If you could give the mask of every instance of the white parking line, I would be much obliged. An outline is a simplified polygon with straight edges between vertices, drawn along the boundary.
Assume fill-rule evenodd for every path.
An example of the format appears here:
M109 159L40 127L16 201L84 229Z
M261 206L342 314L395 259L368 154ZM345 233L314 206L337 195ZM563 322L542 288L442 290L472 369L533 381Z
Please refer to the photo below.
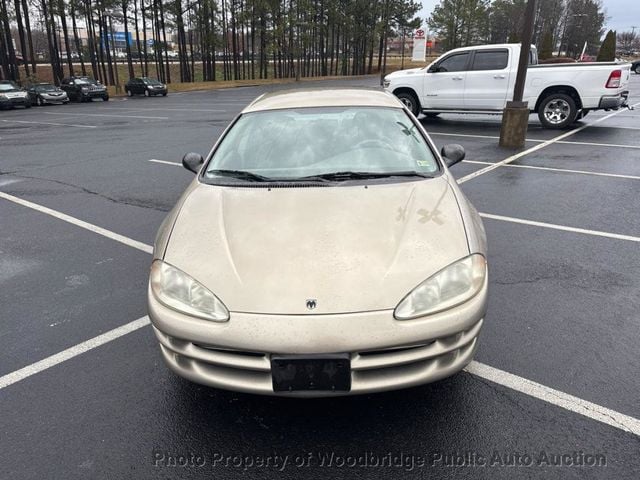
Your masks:
M597 128L602 128L621 129L636 130L640 130L640 127L622 126L610 125L606 125L608 126L600 126ZM607 118L607 116L606 116L602 118Z
M4 192L0 192L0 198L4 199L9 201L54 217L69 223L116 241L123 244L150 254L153 252L153 247L151 246L100 227L44 206L19 198Z
M613 144L603 143L588 142L574 141L559 141L558 144L578 145L587 146L607 147L616 148L640 149L640 146L636 145Z
M63 123L41 122L31 121L9 120L3 119L2 122L9 122L25 124L47 125L58 126L70 127L83 128L97 128L97 126L89 125L64 124Z
M567 173L571 173L616 178L640 180L640 176L606 173L578 170L549 167L525 165L507 164L502 167L513 168L520 168ZM492 162L465 160L462 162L464 163L486 165L492 165Z
M180 112L184 111L191 112L207 112L222 113L226 113L231 110L217 109L208 109L186 108L175 108L171 107L139 107L135 108L131 107L101 107L101 110L134 111L173 111Z
M515 375L474 361L465 369L470 373L516 391L576 413L591 419L640 436L640 420L631 417ZM0 377L0 390L61 363L137 330L149 324L149 318L146 316L121 326L32 364ZM55 217L151 254L153 247L40 205L0 192L0 197L21 205ZM515 222L575 232L636 241L640 242L640 238L610 234L522 220L481 213L482 217Z
M226 113L231 110L219 109L206 109L184 108L172 108L155 107L151 108L144 108L144 110L157 111L174 111L179 112L183 111L190 112L207 112L222 113Z
M578 141L557 141L558 144L576 145L593 146L606 147L619 148L640 149L640 145L609 144L605 143L584 142ZM446 136L470 138L493 139L499 139L499 136L481 135L461 134L453 133L431 132L427 132L432 136ZM525 142L542 143L548 140L541 139L526 139Z
M170 118L168 117L144 116L121 115L109 114L96 114L78 113L74 113L42 112L43 114L52 115L75 116L81 116L104 117L129 118L144 119L150 119L167 120Z
M512 217L484 213L480 212L479 215L484 218L501 221L539 227L564 231L608 238L636 242L640 242L640 237L613 233L601 231L585 229L535 221L528 220Z
M157 163L170 165L177 166L182 166L182 164L181 163L168 161L156 159L150 159L147 161Z
M73 346L56 354L0 377L0 389L2 389L68 360L88 351L110 342L118 338L135 331L150 324L149 316L145 316L141 318L106 332L93 338Z
M467 372L495 383L581 415L586 417L636 435L640 437L640 420L590 402L521 377L494 368L475 361L473 361L465 368Z
M590 123L581 126L575 129L553 138L509 157L463 177L458 180L458 184L462 184L479 176L494 170L503 165L508 164L516 160L541 149L565 139L596 124L604 121L624 111L625 110L619 110L600 118ZM640 105L640 103L633 106Z

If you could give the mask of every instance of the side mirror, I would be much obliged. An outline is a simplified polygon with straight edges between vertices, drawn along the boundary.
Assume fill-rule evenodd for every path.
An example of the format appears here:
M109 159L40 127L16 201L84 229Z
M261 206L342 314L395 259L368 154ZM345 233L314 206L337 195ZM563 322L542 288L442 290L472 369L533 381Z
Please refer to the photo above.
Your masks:
M200 154L191 152L193 153L188 153L183 157L182 161L183 167L192 172L197 174L204 162L204 158Z
M462 161L465 157L465 152L464 148L460 145L456 144L448 144L443 146L441 150L441 154L448 168Z

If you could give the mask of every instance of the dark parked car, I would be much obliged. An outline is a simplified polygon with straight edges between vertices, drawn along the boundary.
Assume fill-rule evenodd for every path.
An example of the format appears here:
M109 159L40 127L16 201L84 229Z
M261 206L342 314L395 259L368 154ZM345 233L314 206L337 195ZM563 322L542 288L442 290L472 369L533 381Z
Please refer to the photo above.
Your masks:
M167 86L158 80L156 79L144 77L137 77L129 80L125 85L125 91L129 97L138 94L142 94L146 96L151 96L160 95L167 96Z
M636 74L640 74L640 60L635 60L637 61L632 62L631 70L635 72Z
M31 104L27 92L23 90L13 82L9 81L2 81L0 84L0 109L11 108L18 106L22 106L26 108L31 108Z
M81 102L90 101L95 98L101 98L105 101L109 101L109 95L105 86L90 77L83 76L79 77L70 77L64 78L61 84L61 89L66 92L70 100Z
M28 87L27 90L31 103L40 106L52 103L58 103L65 104L70 102L66 92L52 84L48 83L40 83Z

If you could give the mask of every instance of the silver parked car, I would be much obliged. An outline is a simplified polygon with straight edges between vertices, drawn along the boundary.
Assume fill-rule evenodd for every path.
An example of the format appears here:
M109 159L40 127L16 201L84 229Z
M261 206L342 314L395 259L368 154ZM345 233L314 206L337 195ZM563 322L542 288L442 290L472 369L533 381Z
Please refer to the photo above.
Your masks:
M57 103L61 104L65 104L69 103L69 99L65 91L54 85L49 83L40 83L28 87L27 90L31 103L38 106L42 106L46 104L53 104Z
M0 82L0 109L10 109L16 106L22 106L25 108L31 108L31 104L27 92L22 89L13 81L4 80Z
M220 388L268 395L323 396L368 393L417 385L454 375L473 359L487 304L486 238L481 220L447 169L464 157L464 150L458 145L444 146L441 158L418 120L391 94L374 90L339 89L335 90L307 90L263 95L248 106L230 125L205 160L198 154L186 154L182 164L198 174L161 226L156 239L149 286L148 310L165 362L175 373L196 382Z

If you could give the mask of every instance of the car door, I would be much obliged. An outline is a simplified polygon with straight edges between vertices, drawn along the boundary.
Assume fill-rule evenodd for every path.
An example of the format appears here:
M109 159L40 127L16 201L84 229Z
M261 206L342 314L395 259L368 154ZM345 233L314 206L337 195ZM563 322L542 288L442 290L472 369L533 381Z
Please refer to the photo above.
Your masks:
M474 52L466 79L464 97L464 108L476 110L502 110L506 104L510 81L509 50L505 48L479 49Z
M29 99L29 100L32 104L36 102L37 93L36 90L35 86L32 85L27 88L27 91L26 89Z
M70 79L66 78L64 78L61 83L60 86L61 89L66 92L70 99L71 97L72 99L72 94L73 92L71 90Z
M423 109L436 110L448 110L463 109L463 100L467 71L471 55L469 51L462 51L450 54L445 57L436 64L431 66L425 75L423 93L423 98L420 99Z

